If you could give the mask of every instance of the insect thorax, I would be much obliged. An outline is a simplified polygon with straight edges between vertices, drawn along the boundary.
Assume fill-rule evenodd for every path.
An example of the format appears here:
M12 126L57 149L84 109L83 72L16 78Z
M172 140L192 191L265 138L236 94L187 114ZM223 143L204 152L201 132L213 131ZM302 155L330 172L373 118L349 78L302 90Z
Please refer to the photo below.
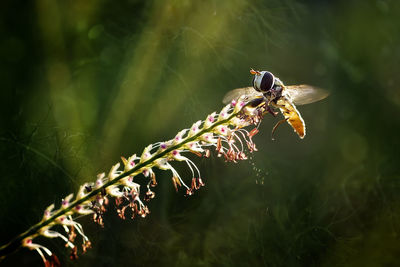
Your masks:
M282 93L283 87L280 85L274 84L274 86L269 90L263 93L264 97L270 102L274 102L275 103L282 97Z

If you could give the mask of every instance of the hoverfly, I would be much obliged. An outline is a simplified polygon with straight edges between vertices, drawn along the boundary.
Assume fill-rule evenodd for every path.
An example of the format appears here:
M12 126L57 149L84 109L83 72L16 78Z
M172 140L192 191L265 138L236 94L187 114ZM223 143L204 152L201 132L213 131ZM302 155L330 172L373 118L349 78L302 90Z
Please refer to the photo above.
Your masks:
M252 80L253 87L238 88L231 91L226 94L223 99L223 103L227 104L243 95L253 98L252 102L256 105L266 104L266 111L276 116L278 112L274 112L272 108L276 108L280 110L285 118L277 123L273 129L272 134L280 124L286 121L288 122L301 139L303 139L306 133L305 123L295 105L302 105L312 103L324 99L329 95L328 91L308 85L295 85L285 86L280 79L274 76L271 72L265 71L258 71L251 69L250 73L254 75L253 82Z

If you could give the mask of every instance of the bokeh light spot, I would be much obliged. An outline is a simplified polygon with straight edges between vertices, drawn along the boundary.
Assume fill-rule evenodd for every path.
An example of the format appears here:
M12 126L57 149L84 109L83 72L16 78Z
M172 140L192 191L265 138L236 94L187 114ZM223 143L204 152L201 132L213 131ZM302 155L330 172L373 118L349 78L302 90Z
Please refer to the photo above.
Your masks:
M99 24L100 25L96 25L92 27L91 28L88 33L89 40L90 39L96 39L101 35L104 30L104 29L103 25Z

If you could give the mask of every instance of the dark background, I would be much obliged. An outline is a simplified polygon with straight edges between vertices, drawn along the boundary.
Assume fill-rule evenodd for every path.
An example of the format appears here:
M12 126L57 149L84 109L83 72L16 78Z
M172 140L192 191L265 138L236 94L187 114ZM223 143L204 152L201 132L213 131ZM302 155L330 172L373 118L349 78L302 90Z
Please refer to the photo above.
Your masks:
M64 266L383 266L398 266L400 251L400 173L399 169L400 75L400 2L393 0L311 1L273 0L137 1L75 0L69 1L38 0L34 1L1 1L0 6L0 84L1 88L0 171L0 240L2 244L40 220L44 209L51 203L57 203L84 182L94 180L97 173L107 171L120 157L138 153L148 144L171 138L180 130L222 108L221 98L231 89L251 85L250 68L269 70L287 84L306 83L328 89L332 94L326 100L309 105L298 107L307 125L307 137L301 141L287 124L277 129L275 142L270 139L271 128L280 119L266 116L255 139L259 150L248 160L237 164L227 163L214 155L209 159L192 157L201 170L206 186L192 197L185 197L183 191L176 194L168 172L157 171L156 198L149 203L151 214L144 219L121 221L111 206L106 216L104 229L92 223L89 217L80 220L94 247L76 261L68 260L69 253L60 240L38 240L56 253ZM5 259L0 266L42 266L38 253L23 249ZM191 175L183 163L175 163L182 176L190 180Z

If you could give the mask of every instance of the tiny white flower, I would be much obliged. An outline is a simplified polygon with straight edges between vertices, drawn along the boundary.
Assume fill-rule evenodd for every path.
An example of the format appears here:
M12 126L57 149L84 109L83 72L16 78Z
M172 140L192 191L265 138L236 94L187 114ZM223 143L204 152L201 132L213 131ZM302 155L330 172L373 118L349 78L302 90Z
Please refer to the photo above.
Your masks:
M216 127L214 131L216 133L219 135L225 136L229 136L230 134L230 128L229 130L228 126L224 125L220 125Z
M151 158L152 154L150 152L152 148L152 145L150 145L146 147L143 152L140 158L140 163L142 163L146 161Z
M207 143L215 143L213 144L217 143L217 137L216 139L213 133L206 133L204 134L200 137L202 141L206 142Z
M185 129L179 132L178 133L173 140L173 144L177 144L184 140L183 136L187 133L188 129Z
M216 121L215 116L216 116L216 112L211 113L213 114L208 115L205 121L204 122L204 129L207 129L212 126L215 121Z
M179 151L180 150L175 150L171 152L172 158L178 161L186 161L187 159L186 157L181 155Z
M218 118L218 121L224 120L228 118L230 114L228 112L231 107L230 103L229 105L226 105L221 111Z
M188 137L191 137L197 134L200 130L200 128L199 128L202 122L200 119L199 121L198 121L192 125L188 134Z
M120 171L118 171L118 170L120 166L120 163L118 163L113 166L112 167L108 175L109 180L112 180L119 176L119 174L123 173Z
M127 159L123 157L121 157L122 160L124 164L124 171L128 171L132 169L136 165L135 160L139 159L136 155L135 153L134 155L133 155Z
M186 144L185 145L184 147L193 152L197 152L201 153L205 151L204 150L201 146L197 141L193 141L195 142L190 142Z
M234 111L232 112L237 113L246 105L246 102L244 101L246 98L246 96L241 96L237 101L234 106Z
M162 170L166 170L170 169L171 165L169 164L167 159L165 158L161 158L157 160L156 159L155 166L158 168Z
M114 197L119 198L123 196L124 194L117 185L111 185L106 188L106 193Z
M73 197L73 194L71 194L69 195L62 200L62 208L65 208L69 206L70 202L70 201Z
M52 212L55 206L56 205L52 204L46 208L43 215L43 219L42 219L43 221L48 219L52 216L53 212Z

